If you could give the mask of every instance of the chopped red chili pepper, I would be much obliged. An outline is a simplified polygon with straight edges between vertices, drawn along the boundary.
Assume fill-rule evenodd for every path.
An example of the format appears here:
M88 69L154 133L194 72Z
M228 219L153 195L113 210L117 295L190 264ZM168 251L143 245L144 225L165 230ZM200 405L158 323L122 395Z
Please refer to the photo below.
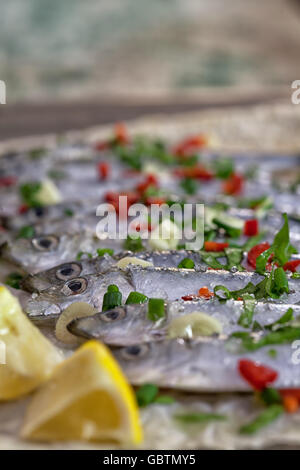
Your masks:
M158 187L158 183L157 179L155 175L150 174L146 177L145 181L142 182L137 185L136 189L139 193L143 193L151 186Z
M130 227L131 225L131 228L138 232L147 232L145 231L151 232L152 228L150 223L144 222L140 223L136 222L131 222Z
M243 190L244 183L244 179L242 175L235 173L233 173L223 184L222 188L224 193L230 195L239 195Z
M214 174L203 166L198 164L192 167L182 168L176 168L173 173L176 176L182 178L187 178L198 179L203 181L207 181L211 180L214 176Z
M204 250L207 251L216 252L220 252L222 251L230 245L227 243L222 243L211 241L205 241L204 244Z
M197 297L198 296L192 294L190 295L182 296L181 299L185 301L191 301L196 299Z
M238 368L239 372L244 379L256 390L262 390L267 387L271 383L273 383L277 379L278 375L277 371L274 370L266 366L258 364L250 360L246 359L241 359L238 364Z
M283 405L286 412L289 413L295 413L299 408L299 400L293 395L284 395L282 398Z
M282 398L284 407L285 409L288 413L292 413L298 410L300 405L300 389L283 389L279 391Z
M0 178L0 187L7 187L15 185L17 182L17 178L14 176L5 176Z
M254 236L258 234L259 228L258 220L256 219L252 219L250 220L246 220L244 224L244 235L249 236Z
M293 389L281 389L280 392L281 396L293 395L294 396L300 401L300 389L295 389L291 388Z
M109 163L107 162L100 162L98 165L98 170L99 176L101 180L106 180L109 178L111 171L111 167Z
M29 209L28 205L24 204L23 204L19 206L18 211L18 212L20 215L26 213Z
M200 149L206 146L207 146L208 140L204 135L195 135L197 136L192 136L187 138L182 141L176 146L174 147L173 152L176 155L180 157L188 156Z
M121 123L119 123L115 125L114 133L114 137L111 139L105 141L101 141L97 143L96 142L95 149L100 151L103 150L110 148L115 144L125 145L129 144L130 140L125 125Z
M126 126L122 123L117 123L115 126L115 138L117 142L124 145L128 144L130 140L128 134Z
M201 297L207 299L209 299L214 296L214 293L209 290L208 287L204 286L205 287L201 287L198 292L200 298Z
M286 271L296 272L297 270L297 268L300 264L300 260L291 260L284 264L283 269Z
M265 251L270 248L270 246L268 242L264 242L266 243L261 243L252 247L248 253L247 259L249 264L254 268L256 268L256 261L259 255L263 253Z
M164 198L155 196L151 196L146 198L145 204L149 206L153 204L160 205L165 204L166 202L166 200Z
M118 214L124 218L127 214L128 208L139 200L139 196L137 193L133 192L125 192L119 193L111 191L110 191L106 193L105 198L104 196L105 201L114 206L115 209ZM127 197L127 202L125 210L126 214L125 215L124 210L123 205L120 209L120 201L121 203L120 197L123 196Z

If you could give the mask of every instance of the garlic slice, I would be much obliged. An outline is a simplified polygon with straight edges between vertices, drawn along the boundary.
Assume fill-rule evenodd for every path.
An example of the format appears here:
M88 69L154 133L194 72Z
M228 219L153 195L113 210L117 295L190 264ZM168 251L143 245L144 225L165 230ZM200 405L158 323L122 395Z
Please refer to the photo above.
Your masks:
M58 319L56 323L55 330L55 334L57 339L67 344L77 344L81 342L80 338L79 338L72 334L68 331L67 326L71 321L75 319L94 315L97 311L97 309L91 305L85 302L75 302L68 306L62 313Z
M115 265L120 269L121 269L125 270L129 264L138 265L142 266L143 267L147 267L154 266L152 262L147 261L140 259L136 257L125 257L118 261L119 262Z
M216 333L219 334L222 332L222 326L220 322L215 318L203 312L196 311L189 314L176 318L172 320L168 327L168 338L182 338L186 339L190 338L194 338L198 336L210 336Z

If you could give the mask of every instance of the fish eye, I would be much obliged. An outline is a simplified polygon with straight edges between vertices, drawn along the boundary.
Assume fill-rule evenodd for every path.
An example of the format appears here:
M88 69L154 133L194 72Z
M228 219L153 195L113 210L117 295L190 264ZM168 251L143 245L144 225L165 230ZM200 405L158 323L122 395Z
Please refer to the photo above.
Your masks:
M55 276L56 274L57 279L62 280L66 280L64 281L71 279L80 275L82 268L80 264L78 263L68 263L61 265L56 271Z
M126 315L125 309L121 307L120 308L116 308L111 310L105 311L107 312L102 312L100 317L102 321L107 322L111 322L124 319Z
M62 289L63 294L64 294L68 296L73 295L77 295L84 292L86 290L88 283L86 279L84 278L75 278L66 282Z
M52 235L47 235L49 236L41 236L37 237L32 240L32 244L36 250L40 251L50 251L56 248L58 244L58 238Z
M144 356L148 353L149 349L150 348L148 344L139 344L130 346L127 347L122 349L122 357L127 360L133 360L137 358L140 358Z
M41 217L45 216L46 212L46 208L41 206L39 206L34 208L34 212L37 217Z

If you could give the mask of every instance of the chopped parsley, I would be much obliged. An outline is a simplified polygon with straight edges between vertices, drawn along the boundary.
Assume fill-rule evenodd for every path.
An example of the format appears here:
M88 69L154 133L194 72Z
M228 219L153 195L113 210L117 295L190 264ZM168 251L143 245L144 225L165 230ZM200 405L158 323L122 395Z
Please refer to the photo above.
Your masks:
M278 404L272 404L262 411L260 415L251 422L245 425L240 428L240 432L243 434L254 434L262 428L268 425L279 417L284 411L283 406Z
M37 195L41 188L41 183L39 182L29 182L31 183L26 183L20 186L19 191L20 189L20 194L23 201L27 206L32 207L36 207L41 205L37 199L36 198Z
M174 416L177 421L179 421L184 424L203 423L204 423L212 421L222 421L226 420L226 416L224 415L212 413L207 413L196 412L192 413L178 414Z
M93 257L92 253L82 251L78 252L78 253L76 257L76 260L81 260L83 256L84 256L90 259Z
M15 272L11 272L5 279L5 284L6 284L16 289L20 289L20 282L23 278L23 276L19 273Z
M165 404L171 404L175 402L174 398L168 395L159 395L159 390L157 386L153 384L143 384L136 392L136 396L139 407L145 407L149 405L154 403Z
M150 298L148 304L148 317L151 321L155 322L165 317L165 310L164 301L163 299L155 298Z
M35 233L34 227L29 225L21 227L17 235L17 238L24 238L28 239L33 237Z
M123 248L129 251L135 252L142 251L144 248L142 241L140 237L136 238L131 238L133 237L128 236L123 245Z
M195 264L193 260L187 257L188 258L184 258L178 265L178 268L189 269L193 269L195 266Z

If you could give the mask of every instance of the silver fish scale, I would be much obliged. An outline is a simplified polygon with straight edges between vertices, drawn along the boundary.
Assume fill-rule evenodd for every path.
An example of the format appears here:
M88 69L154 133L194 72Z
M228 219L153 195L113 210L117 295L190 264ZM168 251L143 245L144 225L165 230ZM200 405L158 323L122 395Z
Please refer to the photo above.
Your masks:
M276 347L277 357L271 358L266 347L250 353L246 351L238 354L234 354L228 351L226 341L211 339L205 341L197 340L186 342L179 340L160 341L154 344L141 345L140 358L136 352L140 345L136 345L135 351L133 346L114 351L114 354L131 383L138 385L149 382L165 388L175 388L188 391L194 391L209 392L218 390L226 392L251 390L250 386L242 379L238 371L238 363L240 359L251 359L279 371L279 377L273 385L279 388L300 387L300 366L292 363L293 351L290 345L281 345Z
M200 299L193 301L177 301L166 303L165 310L165 317L161 320L155 323L147 317L148 309L147 304L137 305L127 305L102 313L98 313L92 317L78 319L73 321L69 328L72 333L76 335L91 339L98 339L109 345L116 346L121 346L132 345L137 343L157 341L168 336L168 328L173 320L186 315L190 313L197 312L205 313L218 321L222 328L222 336L228 336L237 331L247 331L247 329L242 327L237 323L243 311L243 303L239 301L228 300L226 304L222 304L216 299L207 300ZM254 310L253 321L255 320L263 327L272 324L281 318L283 314L288 310L289 305L284 305L261 302L257 302ZM294 313L294 317L300 317L300 306L292 306Z

